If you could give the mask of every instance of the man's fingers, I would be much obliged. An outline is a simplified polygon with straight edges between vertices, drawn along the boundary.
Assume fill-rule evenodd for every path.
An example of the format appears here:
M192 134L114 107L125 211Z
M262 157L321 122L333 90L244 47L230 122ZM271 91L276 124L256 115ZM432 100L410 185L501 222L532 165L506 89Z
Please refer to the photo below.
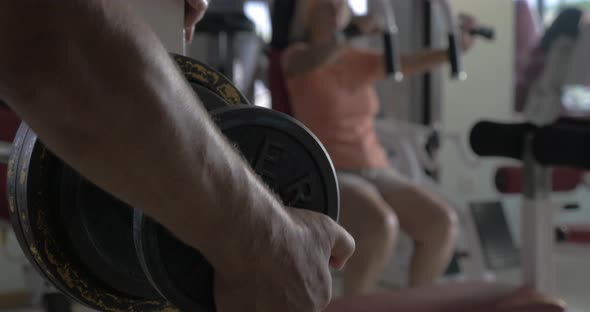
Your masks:
M185 28L189 28L194 27L197 22L202 18L208 6L208 0L185 0Z
M355 248L355 242L352 236L340 226L334 223L334 241L331 254L330 261L330 265L336 269L340 270L343 269L347 262L354 252Z
M188 43L192 42L196 23L200 21L204 15L207 8L208 4L207 0L186 0L185 5L185 41Z

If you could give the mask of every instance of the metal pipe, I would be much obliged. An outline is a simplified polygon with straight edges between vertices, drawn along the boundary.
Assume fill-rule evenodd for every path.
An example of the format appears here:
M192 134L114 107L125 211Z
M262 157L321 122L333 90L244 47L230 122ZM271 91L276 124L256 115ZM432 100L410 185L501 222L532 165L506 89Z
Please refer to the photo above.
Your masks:
M385 49L384 53L386 64L387 73L393 77L397 81L402 81L404 77L401 64L401 57L399 47L399 31L392 2L386 0L382 0L381 7L382 7L386 25L383 37L384 49Z
M461 44L462 36L461 30L459 25L454 17L451 5L448 0L430 0L437 2L442 9L443 17L444 18L448 28L448 47L449 59L451 66L451 73L452 77L461 80L467 79L467 75L463 68L462 59L462 48Z
M523 202L521 222L522 228L521 266L524 283L538 291L548 293L553 292L553 267L552 258L554 246L553 219L554 209L549 196L551 188L551 169L539 165L535 159L532 146L533 135L529 134L525 140L525 146L523 160L524 177L523 182Z

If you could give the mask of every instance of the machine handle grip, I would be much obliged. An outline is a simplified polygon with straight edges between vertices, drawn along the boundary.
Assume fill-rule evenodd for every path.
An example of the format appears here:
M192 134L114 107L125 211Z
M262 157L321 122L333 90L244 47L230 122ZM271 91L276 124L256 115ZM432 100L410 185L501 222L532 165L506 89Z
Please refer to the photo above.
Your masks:
M452 77L456 79L460 79L464 78L465 73L463 70L461 58L461 48L459 44L459 38L453 33L448 34L448 51Z
M472 30L471 29L470 34L474 36L478 36L484 38L488 40L495 40L496 34L495 29L491 27L478 27Z
M399 50L398 49L397 34L389 31L383 34L383 40L385 52L384 53L386 67L386 71L388 76L392 76L398 81L403 79L403 75Z

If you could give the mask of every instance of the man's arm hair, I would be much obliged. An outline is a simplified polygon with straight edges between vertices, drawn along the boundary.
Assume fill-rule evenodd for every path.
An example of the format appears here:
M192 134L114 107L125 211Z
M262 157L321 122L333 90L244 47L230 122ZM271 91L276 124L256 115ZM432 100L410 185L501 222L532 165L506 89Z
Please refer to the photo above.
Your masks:
M259 231L274 231L270 223L276 223L279 229L289 219L277 200L263 185L216 129L204 109L174 65L162 45L146 24L132 12L123 0L70 0L50 1L20 0L0 1L0 96L34 129L45 144L55 153L93 182L133 206L141 209L164 225L185 242L200 249L212 262L220 266L227 249L242 242L241 234ZM261 239L271 236L262 234Z

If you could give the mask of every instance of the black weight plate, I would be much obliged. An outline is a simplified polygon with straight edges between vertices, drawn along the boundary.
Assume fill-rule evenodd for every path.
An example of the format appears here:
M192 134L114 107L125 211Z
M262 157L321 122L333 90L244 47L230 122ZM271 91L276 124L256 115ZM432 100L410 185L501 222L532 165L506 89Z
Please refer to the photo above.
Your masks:
M16 191L18 180L18 167L20 159L20 152L22 149L23 142L26 135L29 130L28 127L22 127L21 125L18 129L12 144L13 144L11 153L7 167L6 188L10 218L11 222L20 244L26 246L22 233L19 217L17 212Z
M9 207L10 219L14 233L20 246L22 246L23 252L25 256L31 263L36 263L32 253L28 248L29 244L26 242L22 228L17 208L18 207L17 196L17 186L19 182L18 180L20 169L19 171L20 154L22 150L24 140L29 130L29 127L20 125L13 141L13 146L7 169L7 188L6 188ZM36 269L41 273L41 270ZM38 266L32 266L36 268Z
M19 172L19 184L17 188L17 209L22 228L22 232L37 266L54 286L73 299L77 300L93 308L103 311L129 311L134 309L156 311L163 311L170 308L166 300L158 300L132 297L127 294L119 292L97 279L73 251L70 244L59 212L60 196L59 182L63 169L63 163L46 149L38 140L33 131L29 130L23 144Z
M33 131L24 123L19 131L23 143L21 151L12 157L13 169L8 178L11 186L9 196L14 209L12 220L20 244L32 264L57 288L72 298L92 308L104 311L177 311L170 304L150 289L137 261L128 256L134 252L131 208L125 206L81 177L65 165L40 142ZM173 56L190 84L209 109L246 103L245 99L231 84L228 80L199 62L180 56ZM76 211L76 207L86 203L106 214L116 211L109 205L116 205L122 208L113 215L114 220L106 231L100 227L106 223L104 216L88 209ZM102 264L104 269L110 265L126 267L117 282L115 276L122 269L113 267L109 272L98 269ZM113 238L118 238L111 246L107 245ZM79 252L84 250L90 252L81 256ZM91 242L82 249L83 242ZM125 222L129 222L127 228L123 228ZM114 259L105 259L114 254ZM125 254L120 253L126 247ZM92 253L98 257L91 258ZM120 236L112 235L120 232ZM82 228L82 223L88 227Z
M230 141L234 142L241 153L274 192L279 194L286 206L312 210L327 215L338 222L339 210L339 192L334 168L326 150L314 134L298 121L284 114L266 108L241 106L237 108L226 108L218 110L212 113L215 122Z
M274 192L278 194L287 206L312 210L328 215L336 221L338 217L339 201L338 188L334 168L325 150L313 134L292 118L269 109L250 107L222 109L212 113L214 119L222 131L237 147L248 162ZM213 269L199 252L181 243L162 227L143 215L140 211L135 211L134 227L137 247L147 276L162 295L183 311L214 311L213 286Z
M248 101L243 95L231 82L228 78L217 72L208 66L190 58L178 55L173 55L175 61L178 65L180 69L184 74L188 82L193 86L200 86L208 89L222 99L225 105L219 105L217 101L216 103L203 101L205 106L209 112L214 109L221 108L227 106L246 105L250 103Z
M133 217L133 209L85 179L72 169L66 166L61 172L61 181L56 181L61 190L68 190L60 193L58 210L66 238L62 239L62 244L67 243L72 248L72 252L78 256L83 264L101 281L111 286L121 292L139 298L160 298L146 278L140 265L135 252L132 229Z
M69 246L73 249L72 253L78 255L87 268L101 281L128 295L141 298L159 298L158 294L146 278L137 256L133 238L133 209L85 179L76 172L66 166L62 172L61 181L55 181L62 187L59 209L63 227L66 231ZM214 93L208 88L193 83L191 86L202 101L212 107L224 107L225 103L221 96Z

